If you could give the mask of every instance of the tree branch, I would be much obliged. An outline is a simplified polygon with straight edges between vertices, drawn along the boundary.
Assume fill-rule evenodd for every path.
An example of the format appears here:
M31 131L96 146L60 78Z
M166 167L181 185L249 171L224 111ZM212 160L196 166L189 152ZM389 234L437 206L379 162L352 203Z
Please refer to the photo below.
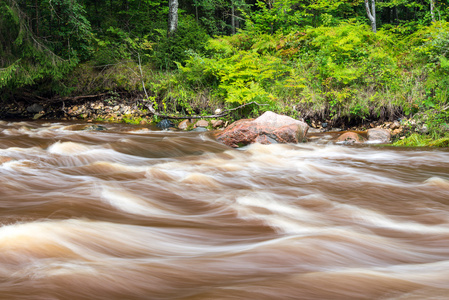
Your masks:
M153 104L147 104L146 102L145 106L150 110L153 115L166 119L196 119L215 118L219 118L227 115L231 113L231 112L250 105L253 104L260 106L264 106L269 104L260 104L254 101L244 104L232 109L227 109L221 113L219 114L208 115L204 116L198 115L194 115L174 116L164 115L159 113L155 111L152 105Z

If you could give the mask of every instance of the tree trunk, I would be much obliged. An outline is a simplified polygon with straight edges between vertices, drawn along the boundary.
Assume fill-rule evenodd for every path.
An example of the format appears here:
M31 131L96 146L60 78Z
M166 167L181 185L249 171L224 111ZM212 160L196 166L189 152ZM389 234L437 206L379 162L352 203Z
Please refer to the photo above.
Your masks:
M169 37L173 35L177 29L178 25L178 0L169 0L169 6L168 25L168 29L167 36Z
M369 2L370 0L365 0L365 5L368 17L371 23L371 27L373 32L375 33L377 32L376 19L376 15L375 0L371 0L371 7L370 6Z
M434 0L430 0L430 9L432 22L435 22L436 21L435 16L435 4Z
M232 34L235 34L236 32L235 15L235 7L233 3L231 9L231 12L232 16L231 20Z
M36 17L35 26L36 26L35 30L36 36L40 37L38 36L40 35L39 30L39 4L37 0L35 2L35 19Z
M196 21L198 24L199 18L198 9L198 5L197 0L195 0L194 4L195 6L195 11Z

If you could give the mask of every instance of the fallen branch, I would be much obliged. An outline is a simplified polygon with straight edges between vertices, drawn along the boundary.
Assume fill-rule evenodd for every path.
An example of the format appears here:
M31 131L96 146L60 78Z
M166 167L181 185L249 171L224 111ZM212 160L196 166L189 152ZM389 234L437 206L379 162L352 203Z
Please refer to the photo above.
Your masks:
M25 92L21 95L27 97L24 99L36 99L46 103L53 103L69 101L76 101L85 99L96 98L108 95L110 93L109 92L92 95L86 95L70 97L47 98Z
M246 106L253 104L260 106L269 105L267 104L260 104L256 102L253 101L239 106L235 108L231 109L227 109L222 112L223 113L217 114L203 116L201 115L192 115L174 116L164 115L157 112L156 112L151 104L145 104L146 107L150 110L152 114L158 117L160 117L164 119L197 119L214 118L218 118L223 117L229 114L233 111L237 110Z

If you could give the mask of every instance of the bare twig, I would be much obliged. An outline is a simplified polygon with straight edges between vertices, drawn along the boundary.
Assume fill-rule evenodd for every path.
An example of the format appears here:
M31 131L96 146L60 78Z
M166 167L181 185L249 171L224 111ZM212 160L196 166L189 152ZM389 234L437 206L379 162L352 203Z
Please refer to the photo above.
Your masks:
M76 101L85 99L96 98L103 96L105 96L109 94L109 92L92 95L84 95L72 97L52 98L48 99L40 96L31 94L26 92L22 93L22 95L32 99L37 99L46 103L54 103L68 101Z
M260 104L256 102L253 101L239 106L235 108L231 109L227 109L222 112L223 113L217 114L203 116L199 115L193 115L173 116L165 115L158 113L154 110L153 106L148 104L145 105L151 112L154 115L162 118L169 119L198 119L215 118L219 118L227 115L234 111L249 105L254 104L260 106L269 105L267 104Z

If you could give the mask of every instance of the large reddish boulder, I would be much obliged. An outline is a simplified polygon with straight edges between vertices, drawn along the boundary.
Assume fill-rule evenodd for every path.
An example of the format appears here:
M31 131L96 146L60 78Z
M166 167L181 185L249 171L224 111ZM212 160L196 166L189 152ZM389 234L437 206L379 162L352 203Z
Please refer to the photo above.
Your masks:
M224 130L216 134L217 140L231 147L237 147L246 145L257 142L262 144L281 143L296 143L303 142L309 128L307 124L301 121L269 111L256 119L244 119L234 122Z

